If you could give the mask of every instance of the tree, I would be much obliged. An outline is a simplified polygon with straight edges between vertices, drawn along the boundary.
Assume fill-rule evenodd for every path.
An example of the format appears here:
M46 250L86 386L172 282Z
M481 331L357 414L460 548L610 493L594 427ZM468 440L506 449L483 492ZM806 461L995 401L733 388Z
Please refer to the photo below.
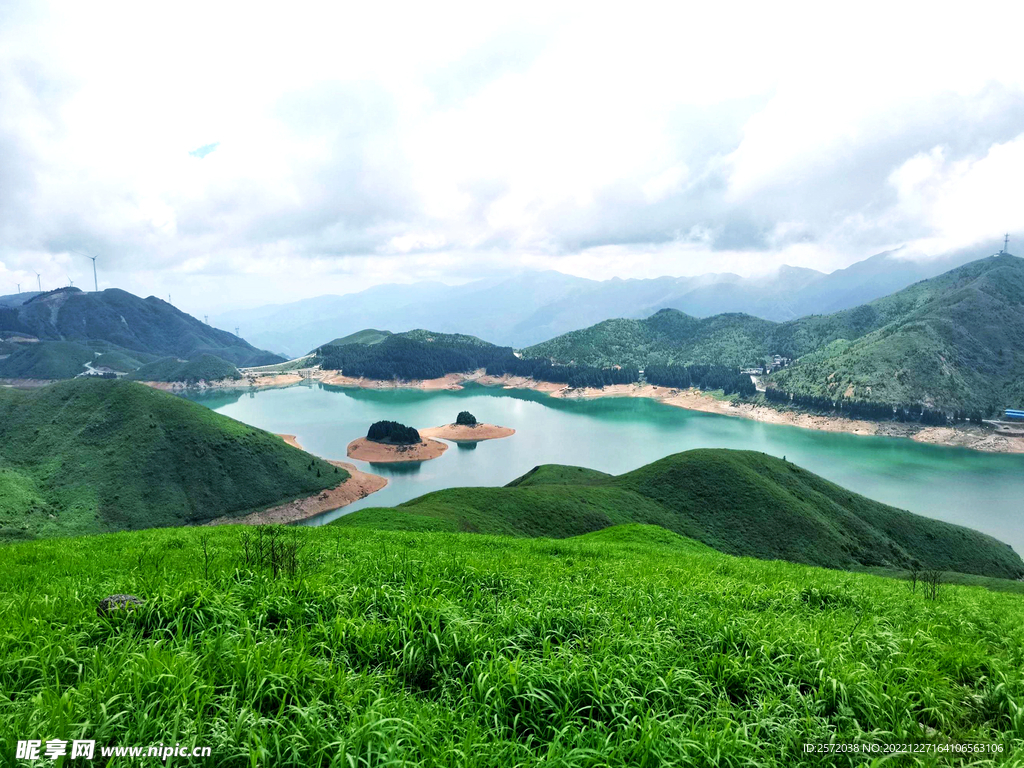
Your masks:
M468 411L463 411L458 414L455 422L457 425L474 426L478 423L476 417Z
M375 442L402 445L412 445L421 442L421 437L416 429L393 421L379 421L371 425L367 433L367 439Z

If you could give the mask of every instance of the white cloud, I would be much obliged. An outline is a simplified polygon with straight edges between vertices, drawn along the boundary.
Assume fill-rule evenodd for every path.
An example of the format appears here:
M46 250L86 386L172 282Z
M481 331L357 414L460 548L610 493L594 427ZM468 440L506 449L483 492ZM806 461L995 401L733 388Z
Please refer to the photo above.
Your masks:
M241 304L358 289L381 280L448 279L532 266L611 276L696 273L717 270L757 273L786 262L828 270L903 243L926 253L1024 229L1013 186L1021 171L1024 77L1013 46L993 40L992 19L1012 30L1023 15L1017 4L983 4L953 18L923 4L832 6L826 4L656 5L599 13L592 4L491 6L293 4L287 8L246 4L9 4L0 25L0 285L29 282L38 267L52 285L71 274L81 285L89 263L67 253L72 247L101 253L101 280L143 293L172 294L194 312L217 302Z

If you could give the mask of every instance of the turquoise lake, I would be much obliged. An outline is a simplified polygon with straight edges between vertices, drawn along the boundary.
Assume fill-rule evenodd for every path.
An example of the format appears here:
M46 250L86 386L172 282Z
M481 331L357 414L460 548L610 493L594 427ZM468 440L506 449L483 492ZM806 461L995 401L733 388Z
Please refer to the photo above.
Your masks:
M272 432L294 434L306 449L325 458L347 460L346 445L364 434L372 422L388 418L421 429L453 422L459 410L469 410L482 422L516 428L515 436L466 446L453 445L438 459L409 465L353 463L390 480L386 488L357 503L304 522L314 526L367 506L392 506L431 491L449 487L503 485L541 463L581 465L618 475L675 452L704 447L755 450L786 458L830 480L873 499L928 516L978 529L1011 544L1018 553L1024 553L1024 455L1000 455L916 443L911 440L820 432L686 410L642 398L556 399L534 392L471 386L459 391L377 390L344 389L315 383L280 389L226 391L191 398L234 419Z

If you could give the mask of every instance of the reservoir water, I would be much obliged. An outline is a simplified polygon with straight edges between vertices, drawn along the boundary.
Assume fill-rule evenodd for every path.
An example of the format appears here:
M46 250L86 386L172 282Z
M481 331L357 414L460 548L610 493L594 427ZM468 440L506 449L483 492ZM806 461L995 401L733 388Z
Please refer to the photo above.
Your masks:
M471 386L459 391L379 390L343 389L315 383L280 389L225 391L191 398L234 419L272 432L294 434L306 449L325 458L351 461L364 470L388 477L388 486L364 500L305 522L314 526L368 506L393 506L431 491L449 487L503 485L541 463L581 465L618 475L675 452L704 447L754 450L785 458L849 489L891 505L986 532L1024 552L1024 455L1004 455L920 444L907 439L867 437L802 429L686 410L642 398L556 399L535 392ZM513 437L464 446L451 445L439 459L410 465L370 464L346 458L346 445L364 434L372 422L388 418L420 429L453 422L460 410L469 410L482 422L516 428Z

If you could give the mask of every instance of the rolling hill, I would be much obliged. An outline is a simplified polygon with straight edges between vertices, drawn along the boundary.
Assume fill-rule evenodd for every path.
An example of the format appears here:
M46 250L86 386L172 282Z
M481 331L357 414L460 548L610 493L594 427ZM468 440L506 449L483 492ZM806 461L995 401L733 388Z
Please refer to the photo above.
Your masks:
M391 509L364 509L337 519L335 525L435 531L442 530L533 537L570 537L626 523L654 524L729 554L839 568L881 567L906 568L914 564L939 570L1010 579L1024 578L1024 562L1009 546L985 534L884 505L844 489L790 463L760 453L719 449L700 449L674 455L618 477L575 467L542 466L502 488L455 488L430 493Z
M42 342L64 341L90 347L98 343L136 355L149 356L147 361L166 356L191 359L209 353L238 366L270 364L283 361L281 357L256 348L237 336L211 327L153 296L143 299L118 289L87 293L75 288L64 288L35 296L19 305L0 308L0 335L22 334L36 337Z
M347 476L328 463L284 444L278 437L212 412L197 404L133 382L82 378L28 391L0 389L0 539L43 537L200 523L223 515L238 515L337 485Z

